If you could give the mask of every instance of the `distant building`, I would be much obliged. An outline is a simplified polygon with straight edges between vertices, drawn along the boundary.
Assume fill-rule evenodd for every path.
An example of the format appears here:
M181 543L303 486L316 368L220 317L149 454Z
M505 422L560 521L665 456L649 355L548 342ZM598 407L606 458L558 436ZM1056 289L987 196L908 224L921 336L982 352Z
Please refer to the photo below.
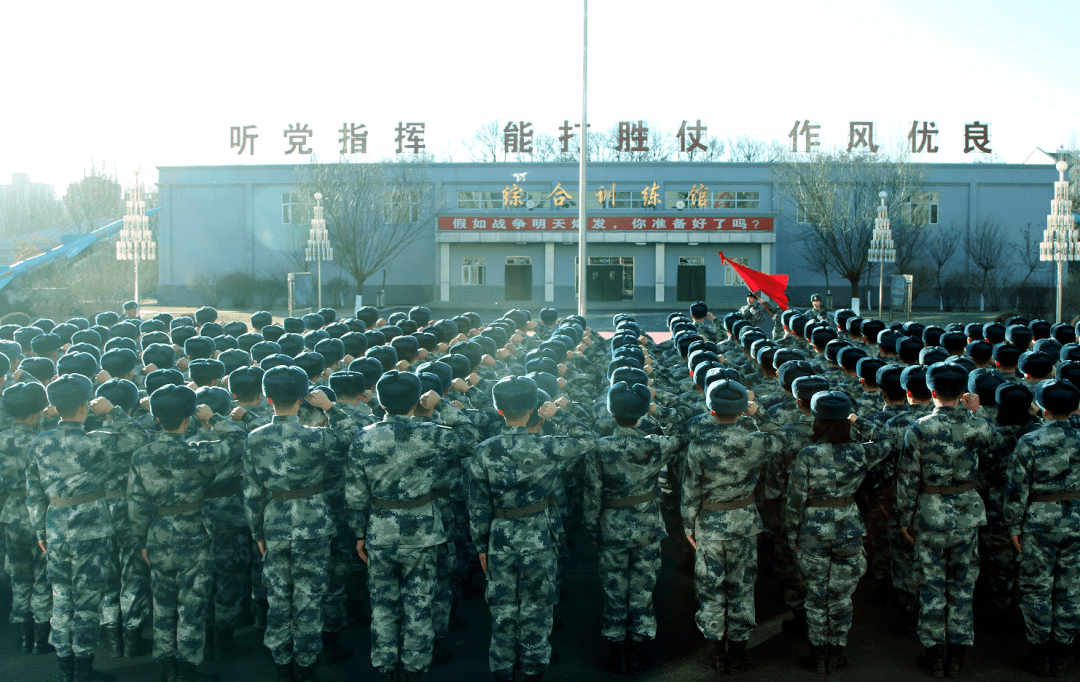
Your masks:
M591 309L670 308L701 299L719 306L742 305L745 289L729 267L721 266L718 252L760 271L790 274L789 297L795 306L807 306L811 292L825 293L823 273L811 269L804 258L797 216L786 213L774 189L771 165L764 163L590 163L587 194L589 227L587 290ZM573 307L576 293L578 170L576 163L435 163L430 172L445 201L432 219L430 235L409 247L386 271L385 304L419 304L448 308ZM197 275L239 272L286 277L289 230L306 230L310 218L294 188L294 166L278 165L159 167L159 296L161 301L185 306L200 302L190 286ZM929 229L954 231L958 240L966 230L991 217L1018 239L1025 231L1041 239L1057 176L1051 161L1025 164L926 164L925 190L910 198L904 210ZM830 273L831 294L838 307L850 298L849 284ZM380 275L367 281L363 289L364 302L372 304L383 283ZM519 205L507 205L503 190L513 187L521 190ZM324 266L324 282L340 274L331 263ZM596 194L603 188L614 192L602 206ZM657 203L650 206L641 190L652 190Z

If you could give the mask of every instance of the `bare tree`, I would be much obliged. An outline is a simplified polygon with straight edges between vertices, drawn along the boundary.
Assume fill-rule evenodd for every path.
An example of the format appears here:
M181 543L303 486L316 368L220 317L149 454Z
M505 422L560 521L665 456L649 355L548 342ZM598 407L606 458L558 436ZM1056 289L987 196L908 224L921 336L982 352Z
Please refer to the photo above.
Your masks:
M869 272L868 252L881 191L887 192L887 204L891 218L898 221L904 199L922 186L924 175L922 168L902 153L850 154L835 152L819 152L809 155L789 155L772 167L779 198L786 212L801 229L803 241L821 250L833 270L850 283L853 299L860 296L860 280Z
M47 191L44 186L38 187L31 185L25 188L10 186L0 188L0 234L5 236L29 233L45 228L54 227L65 223L66 217L63 203L57 199L50 187Z
M123 196L121 186L114 171L110 173L103 163L99 169L91 158L91 165L88 171L84 169L83 179L69 184L64 200L70 220L78 224L85 224L88 232L100 227L102 223L118 220L123 214Z
M928 229L926 225L912 223L902 220L892 226L892 231L896 255L894 265L897 273L910 273L911 267L922 257L926 242Z
M503 129L498 119L493 119L480 126L472 138L464 142L469 155L469 161L486 162L497 162L501 160L506 161L506 155L503 149Z
M296 167L299 180L297 191L309 197L321 191L323 198L324 213L336 264L355 280L358 294L368 278L394 261L407 247L430 233L443 199L431 177L426 156L406 162L360 162L343 156L337 163L320 163L314 160L310 164Z
M725 145L725 161L745 163L774 162L783 159L785 155L784 146L777 140L763 140L759 138L744 135L729 137Z
M938 227L927 234L925 254L932 267L935 279L934 290L939 299L939 303L943 303L948 267L959 245L960 241L957 236L958 228L954 225L950 225L949 228Z
M1000 305L1004 281L1008 270L1008 255L1013 249L1003 226L995 220L988 218L965 230L962 241L962 248L966 257L975 270L981 273L981 280L979 291L985 304L995 308ZM998 277L992 277L996 270Z
M1023 266L1021 270L1023 275L1017 283L1018 288L1025 286L1033 277L1038 281L1039 275L1046 274L1052 271L1052 264L1041 260L1039 242L1036 232L1032 229L1032 225L1028 222L1027 229L1023 231L1021 239L1016 242L1015 246L1020 258L1020 262Z

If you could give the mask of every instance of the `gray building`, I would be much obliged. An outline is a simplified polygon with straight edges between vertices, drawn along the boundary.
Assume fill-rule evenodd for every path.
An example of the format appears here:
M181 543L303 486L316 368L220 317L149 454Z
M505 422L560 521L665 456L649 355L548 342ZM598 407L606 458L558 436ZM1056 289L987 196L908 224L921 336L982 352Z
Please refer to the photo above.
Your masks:
M720 306L742 304L745 288L729 267L721 265L719 252L754 269L790 275L788 294L794 305L807 305L810 292L824 288L823 273L808 268L796 215L782 205L769 164L741 163L590 163L587 192L589 227L587 293L593 309L681 307L680 303L703 299ZM574 163L434 163L429 170L442 202L437 214L414 216L429 227L425 236L407 248L385 271L385 305L423 304L438 308L573 307L576 295L578 168ZM310 225L309 199L296 193L295 165L159 167L159 300L184 305L200 302L191 285L197 277L242 272L282 278L299 267L288 258ZM987 218L1003 225L1014 242L1027 231L1036 245L1041 237L1058 173L1048 164L927 164L923 189L904 205L905 214L929 229L955 231L957 238ZM851 294L847 283L832 274L829 282L837 306ZM363 288L364 303L374 303L383 285L382 276L369 279ZM324 265L324 282L341 275L333 264Z

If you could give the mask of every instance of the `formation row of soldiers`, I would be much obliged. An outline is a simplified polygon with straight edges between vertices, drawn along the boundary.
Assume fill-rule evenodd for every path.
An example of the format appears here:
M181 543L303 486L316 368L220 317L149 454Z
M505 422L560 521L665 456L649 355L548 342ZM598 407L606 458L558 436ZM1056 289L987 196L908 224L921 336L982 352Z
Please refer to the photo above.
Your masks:
M683 529L694 551L699 627L709 641L712 666L736 674L754 665L745 649L753 625L758 535L768 531L793 621L785 628L808 635L813 670L834 673L844 666L853 588L868 567L863 538L876 519L885 528L868 542L918 622L923 667L933 676L960 676L972 637L971 598L980 541L1003 610L1019 584L1032 652L1023 664L1038 674L1062 673L1078 619L1074 558L1077 438L1075 329L1026 320L954 330L862 320L851 311L786 311L768 339L757 299L718 323L702 303L669 317L672 339L656 344L628 315L615 316L616 335L604 342L581 318L516 310L483 327L475 313L437 321L422 307L381 320L371 307L341 321L330 309L275 325L267 312L222 326L210 307L176 318L162 313L144 321L130 304L125 322L113 315L0 329L0 364L8 360L1 443L8 562L23 650L57 650L62 680L102 679L92 666L101 621L111 648L141 654L148 574L153 599L154 653L168 682L211 679L197 670L208 645L233 654L250 563L254 604L265 598L266 643L282 681L314 679L316 661L342 661L350 654L338 642L356 569L366 568L372 623L371 662L384 679L415 679L450 656L438 643L455 621L453 607L474 562L486 575L486 595L494 623L488 663L497 680L538 680L551 662L550 636L569 530L581 520L600 549L608 664L619 673L642 669L657 628L652 605L664 528L659 480L674 483Z

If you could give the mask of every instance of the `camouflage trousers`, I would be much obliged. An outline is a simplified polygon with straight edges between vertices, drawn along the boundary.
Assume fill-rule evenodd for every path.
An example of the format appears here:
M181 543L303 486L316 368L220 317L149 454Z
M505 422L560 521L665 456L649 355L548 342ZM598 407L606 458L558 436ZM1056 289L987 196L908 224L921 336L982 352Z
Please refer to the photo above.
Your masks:
M784 603L790 608L796 610L803 608L806 594L806 585L795 553L788 543L783 527L784 502L786 498L782 496L758 506L767 532L772 538L773 573L782 590Z
M550 661L551 649L549 639L552 630L555 596L556 550L542 550L526 553L488 554L487 586L485 596L492 615L492 636L489 652L489 667L492 672L513 669L519 662L524 675L535 675L545 671Z
M453 577L457 571L457 553L453 536L450 541L437 546L436 569L436 581L432 604L432 626L435 638L440 639L448 633L451 613L454 604ZM442 515L444 528L452 528L455 522L454 513L448 499L442 499L439 508Z
M1019 570L1018 557L1005 523L1002 511L991 501L987 506L988 525L980 528L980 555L982 559L982 570L986 572L987 584L992 604L996 609L1004 611L1015 609L1018 604L1015 593Z
M887 520L886 528L888 536L890 559L890 572L894 589L902 608L907 612L912 613L918 610L917 588L915 583L913 558L915 549L913 544L904 536L895 515Z
M249 543L250 567L251 596L253 601L263 600L267 599L267 592L266 587L263 581L263 572L264 558L255 541L252 538Z
M50 643L56 648L58 656L62 657L74 655L81 658L92 655L98 646L101 605L104 589L105 564L108 559L108 538L99 538L90 540L50 543L47 547L47 573L53 592Z
M699 542L696 553L694 570L696 591L700 607L695 617L698 628L708 639L742 641L748 640L751 632L755 625L754 589L757 575L757 536L750 536L730 540Z
M602 636L613 641L620 641L628 636L637 641L654 639L656 635L656 621L653 598L661 563L660 541L648 545L628 547L601 547L599 558L599 571L604 594Z
M6 545L7 567L11 581L12 601L10 620L11 624L33 621L39 623L48 622L52 615L52 591L47 572L47 558L38 546L35 533L21 524L13 524L6 525Z
M328 536L295 540L267 540L262 575L269 603L264 643L270 649L276 664L284 665L292 661L304 667L313 665L322 649L322 600L327 587L327 578L331 538Z
M250 554L250 531L247 527L219 528L215 525L212 535L210 550L210 565L212 576L212 601L213 619L216 626L225 630L237 629L242 613L244 592L247 582L245 572L249 570Z
M800 566L806 578L806 591L805 606L809 640L813 646L829 645L846 646L853 614L852 597L860 577L866 572L868 564L861 537L822 541L800 541L797 555Z
M443 545L426 547L385 548L368 547L368 583L372 612L371 635L371 664L378 669L394 668L400 662L406 671L425 671L431 664L434 639L432 620L432 604L436 588L439 553L445 551Z
M150 617L150 570L142 556L140 544L129 527L125 526L114 534L110 540L109 560L107 564L107 578L102 610L102 625L121 625L125 628L141 628Z
M452 544L455 552L455 568L451 580L454 602L461 598L461 586L465 579L470 561L469 543L470 545L467 505L466 501L453 500L452 505L454 516ZM475 558L475 552L471 555Z
M887 524L888 520L885 512L881 510L878 504L872 502L869 510L864 515L866 530L865 547L868 558L868 565L874 578L878 580L884 580L891 577L891 550Z
M1025 533L1021 537L1022 547L1019 582L1021 593L1021 609L1026 625L1028 642L1042 644L1051 640L1070 645L1080 630L1080 540L1074 536L1048 536Z
M923 646L928 647L941 643L973 645L973 625L972 602L973 590L979 571L977 528L946 531L921 531L915 536L914 561L920 609L917 633Z
M211 563L209 542L194 540L167 547L154 547L149 549L151 591L153 596L153 660L171 657L198 665L203 661L205 652L206 614L213 569Z
M356 541L344 518L344 511L334 510L336 534L330 538L330 548L327 573L327 587L322 599L323 630L329 632L339 632L345 629L347 622L346 605L352 565L351 557L355 555Z

